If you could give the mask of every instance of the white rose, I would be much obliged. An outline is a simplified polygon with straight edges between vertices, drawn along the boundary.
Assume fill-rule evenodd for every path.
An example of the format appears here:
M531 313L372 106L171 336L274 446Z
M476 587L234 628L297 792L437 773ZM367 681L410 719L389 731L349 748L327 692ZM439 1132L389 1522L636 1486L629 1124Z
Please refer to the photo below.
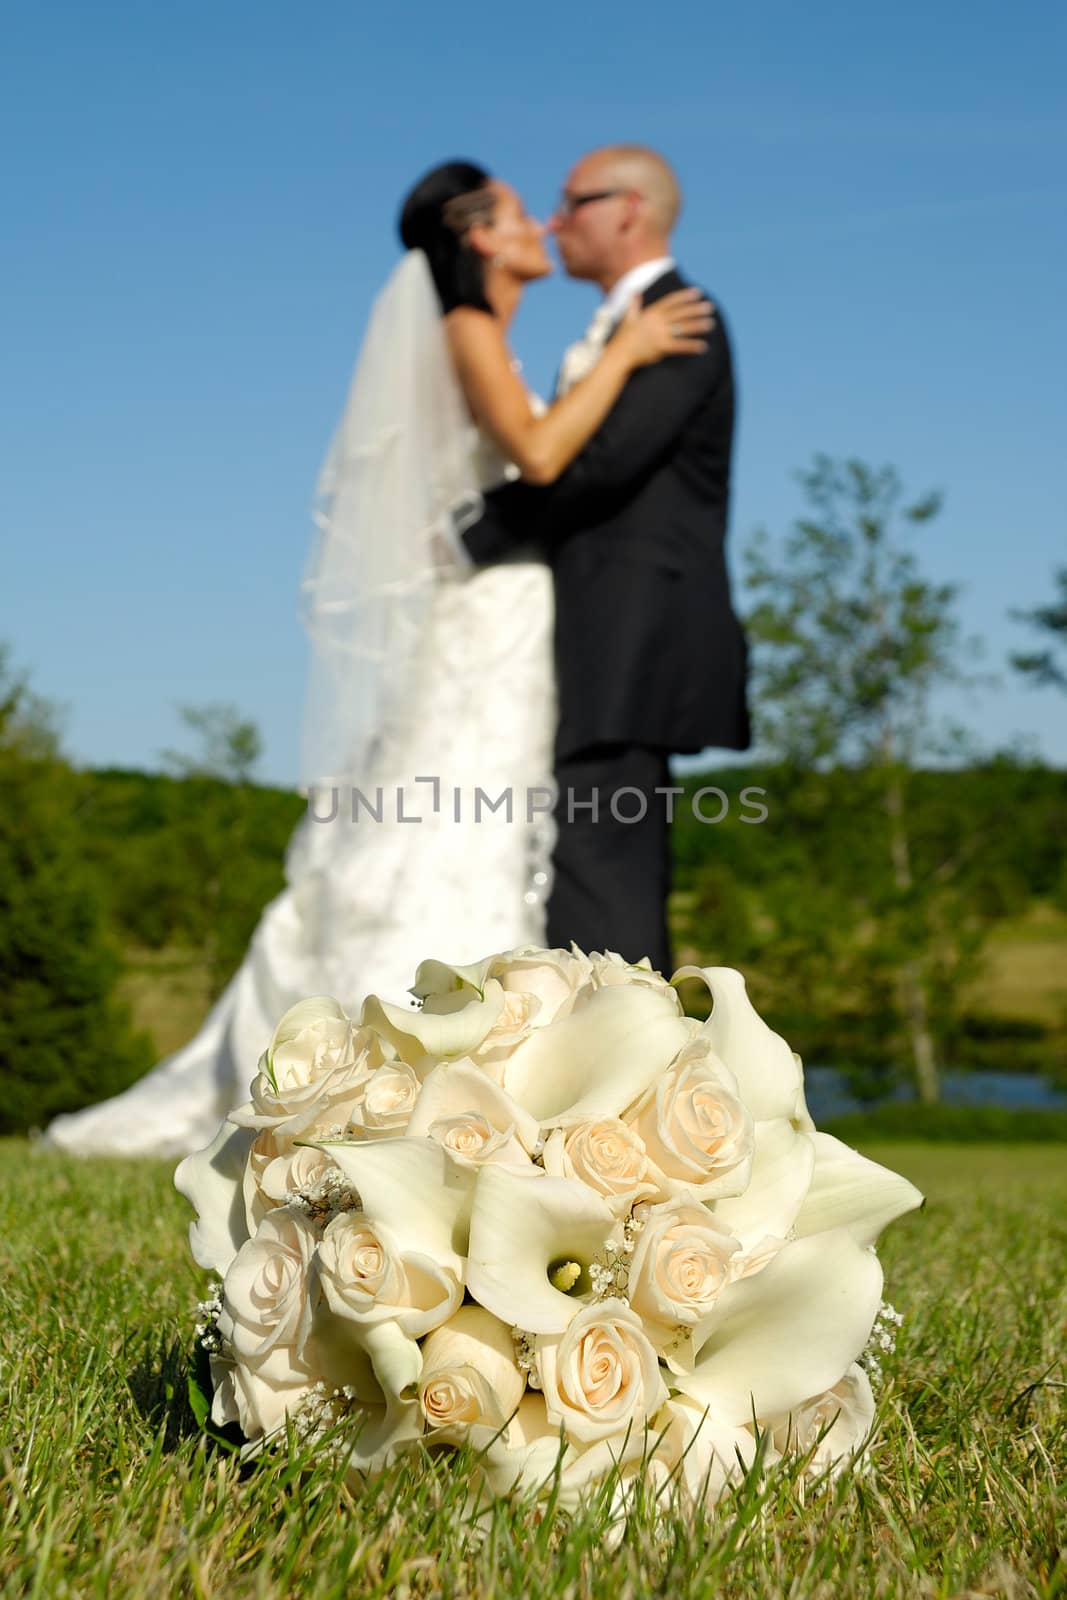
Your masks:
M370 1136L397 1137L406 1131L420 1088L419 1080L411 1066L402 1060L383 1062L364 1084L359 1105L352 1114L352 1123Z
M279 1091L301 1087L335 1069L351 1065L355 1058L351 1021L339 1003L329 997L319 996L302 1001L290 1008L277 1024L266 1054L269 1071Z
M469 1166L493 1162L534 1171L530 1158L540 1138L540 1125L469 1059L441 1063L426 1076L407 1130L408 1137L431 1137Z
M495 1131L484 1116L475 1111L437 1119L428 1126L427 1134L460 1160L475 1164L490 1161L511 1149L514 1143L512 1127Z
M709 1317L719 1296L732 1280L738 1242L701 1204L682 1198L644 1209L648 1214L637 1237L629 1271L629 1298L654 1346L674 1365L677 1360L691 1365L693 1338Z
M225 1355L210 1358L214 1391L212 1417L218 1424L236 1420L249 1441L277 1430L321 1376L310 1334L313 1305L310 1271L317 1235L301 1215L280 1207L266 1215L255 1236L240 1248L225 1274L218 1330L225 1346Z
M589 984L593 989L623 984L635 984L644 985L665 991L675 999L679 1013L683 1010L681 1003L667 978L653 969L647 956L637 963L628 963L619 953L608 951L590 956Z
M536 997L528 994L505 991L503 1006L499 1016L485 1038L471 1053L470 1060L497 1085L502 1082L506 1064L514 1050L532 1031L539 1003Z
M260 1359L236 1361L212 1355L210 1359L213 1393L211 1417L218 1427L236 1421L250 1443L271 1434L283 1426L287 1414L295 1413L322 1375L308 1360L300 1359L290 1347L278 1347Z
M461 1307L449 1321L428 1335L422 1346L423 1367L419 1387L420 1402L427 1426L436 1429L464 1430L477 1423L496 1429L502 1428L516 1411L525 1389L525 1377L516 1365L511 1330L481 1307L469 1305Z
M672 1397L653 1424L660 1440L656 1455L670 1467L672 1484L677 1483L689 1504L713 1507L728 1486L738 1481L751 1468L757 1453L756 1437L750 1426L728 1424L714 1419L698 1402L681 1395Z
M365 1326L392 1321L408 1337L416 1340L449 1318L462 1300L462 1288L455 1274L426 1256L399 1250L389 1229L354 1211L337 1215L327 1226L317 1253L318 1274L328 1307L337 1316Z
M591 968L590 959L573 945L572 950L520 947L493 957L488 965L488 974L498 980L507 994L525 996L531 1003L528 1014L531 1026L542 1027L565 1015L572 1009L576 995L588 980Z
M828 1470L835 1477L858 1456L865 1445L874 1420L875 1405L867 1372L857 1363L852 1363L842 1379L829 1390L807 1401L788 1417L775 1419L768 1423L773 1446L781 1454L814 1452L809 1469L814 1475Z
M670 1195L687 1190L700 1200L743 1192L749 1181L754 1145L753 1120L736 1092L736 1082L704 1039L698 1038L683 1047L667 1071L651 1086L626 1118L640 1135L662 1188Z
M311 1146L299 1145L270 1129L264 1129L257 1134L250 1149L244 1176L244 1198L250 1234L254 1233L268 1212L287 1203L296 1192L314 1187L334 1165L324 1151Z
M299 1212L283 1206L266 1214L255 1235L237 1252L223 1279L223 1302L218 1324L220 1333L239 1360L260 1359L276 1348L287 1348L301 1354L310 1331L313 1309L310 1287L310 1267L318 1240L316 1232Z
M232 1113L231 1120L243 1128L272 1129L285 1138L297 1138L319 1121L345 1124L367 1078L387 1058L381 1042L370 1029L355 1029L338 1003L322 996L293 1006L281 1020L251 1087L252 1102Z
M640 1318L624 1301L611 1299L582 1308L559 1337L541 1336L536 1340L537 1362L548 1417L575 1443L587 1444L638 1429L668 1398L655 1351L643 1330Z
M764 1269L784 1247L786 1241L778 1236L768 1234L763 1236L756 1244L746 1249L741 1249L732 1261L732 1279L737 1280L755 1275Z
M558 1128L549 1137L544 1150L544 1166L549 1175L578 1178L607 1198L618 1215L628 1210L634 1201L656 1193L656 1183L648 1181L649 1162L640 1136L618 1118L606 1117L578 1125L567 1131Z

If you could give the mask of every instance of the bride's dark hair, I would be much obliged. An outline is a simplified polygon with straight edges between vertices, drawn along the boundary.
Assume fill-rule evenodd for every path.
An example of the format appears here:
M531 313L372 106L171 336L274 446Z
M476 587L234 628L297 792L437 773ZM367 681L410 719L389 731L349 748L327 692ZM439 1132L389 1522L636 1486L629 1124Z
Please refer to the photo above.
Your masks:
M450 161L434 167L420 179L404 200L398 222L401 240L408 249L420 248L425 252L444 313L464 305L491 312L485 293L483 259L466 240L470 226L491 221L496 199L489 186L490 174L478 165L462 161Z

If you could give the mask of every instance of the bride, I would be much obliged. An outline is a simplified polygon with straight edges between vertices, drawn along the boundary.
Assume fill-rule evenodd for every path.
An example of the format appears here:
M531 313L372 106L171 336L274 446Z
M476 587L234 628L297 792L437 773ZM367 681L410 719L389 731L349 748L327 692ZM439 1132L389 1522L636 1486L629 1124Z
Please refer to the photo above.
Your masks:
M399 219L405 253L375 301L343 415L320 473L316 509L318 535L303 582L303 615L313 645L302 760L309 805L286 850L286 888L265 908L245 958L192 1040L122 1095L50 1123L46 1143L80 1153L178 1156L209 1143L225 1113L242 1098L280 1015L300 998L328 992L356 1015L367 992L404 1004L419 959L431 955L459 964L524 944L543 944L552 842L551 757L554 729L551 573L533 546L494 566L475 566L461 535L480 515L482 491L512 475L550 484L595 434L636 367L697 350L710 313L698 290L679 291L642 310L635 299L594 368L547 409L526 389L508 344L508 329L527 285L551 273L542 224L528 214L514 188L471 163L451 162L434 168L409 192Z

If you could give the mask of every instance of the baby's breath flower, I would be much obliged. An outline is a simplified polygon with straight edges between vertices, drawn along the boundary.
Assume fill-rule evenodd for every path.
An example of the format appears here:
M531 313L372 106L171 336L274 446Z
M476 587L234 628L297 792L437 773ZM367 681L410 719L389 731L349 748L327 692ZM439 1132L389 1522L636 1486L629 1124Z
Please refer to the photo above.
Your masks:
M331 1388L320 1380L303 1397L293 1415L293 1425L298 1436L304 1443L315 1444L320 1442L360 1407L355 1390L350 1384L339 1388ZM336 1448L341 1441L335 1441Z
M223 1286L221 1280L214 1280L209 1287L209 1293L207 1298L197 1304L198 1321L195 1326L195 1335L205 1352L219 1355L223 1354L223 1341L217 1326L222 1309L222 1300Z
M903 1315L883 1299L876 1316L867 1345L859 1360L866 1371L872 1383L880 1383L884 1376L881 1357L895 1353L897 1331L903 1322Z
M528 1386L534 1390L540 1390L541 1384L536 1358L536 1347L533 1334L514 1326L510 1331L515 1347L515 1362L520 1371L526 1374Z
M361 1209L361 1198L338 1167L331 1166L326 1169L320 1177L303 1188L290 1190L288 1203L301 1212L313 1223L324 1226L338 1214Z

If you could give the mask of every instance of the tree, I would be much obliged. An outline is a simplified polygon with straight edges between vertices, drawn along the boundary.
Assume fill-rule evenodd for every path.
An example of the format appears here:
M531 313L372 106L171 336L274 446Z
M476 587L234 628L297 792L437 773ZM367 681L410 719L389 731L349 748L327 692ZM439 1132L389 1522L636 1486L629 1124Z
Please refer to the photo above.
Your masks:
M898 530L923 527L941 510L937 493L908 501L896 470L820 456L800 479L810 508L779 547L761 532L747 552L746 583L757 599L747 623L753 649L757 737L793 774L799 791L806 772L841 770L848 782L833 785L843 834L858 824L878 831L880 867L871 872L869 851L861 878L851 882L846 851L816 863L822 896L834 882L839 917L850 904L852 921L838 955L841 986L884 1007L887 972L892 977L888 1006L906 1043L920 1098L929 1103L940 1097L933 1003L973 972L979 948L972 917L963 915L962 885L976 842L954 839L946 851L922 849L923 820L913 807L914 776L921 758L960 750L960 735L945 736L933 723L931 699L941 685L969 680L961 664L963 647L954 613L958 587L926 580Z
M1011 657L1012 665L1035 686L1053 686L1067 691L1067 567L1061 567L1055 575L1054 585L1058 590L1058 597L1052 604L1029 611L1013 611L1012 616L1050 637L1051 643L1043 650L1024 653L1014 653Z
M277 863L269 863L266 871L250 849L251 777L262 747L257 724L242 717L232 704L215 703L179 708L180 717L199 740L199 749L191 756L170 750L162 752L165 763L185 780L171 797L173 811L170 841L197 892L186 901L194 920L189 934L202 953L208 969L208 987L212 999L220 993L242 957L268 892L277 892Z
M122 964L109 936L96 883L82 856L74 806L78 776L60 754L57 710L31 692L25 679L11 671L9 652L0 645L0 783L6 800L0 812L0 1132L12 1132L45 1124L52 1116L120 1092L152 1063L148 1037L133 1032L128 1009L115 995Z
M193 757L171 750L162 751L163 762L179 776L217 778L237 785L253 782L253 773L262 752L262 740L256 724L241 717L236 707L227 703L209 703L201 706L183 705L178 707L179 716L199 740L200 750Z

